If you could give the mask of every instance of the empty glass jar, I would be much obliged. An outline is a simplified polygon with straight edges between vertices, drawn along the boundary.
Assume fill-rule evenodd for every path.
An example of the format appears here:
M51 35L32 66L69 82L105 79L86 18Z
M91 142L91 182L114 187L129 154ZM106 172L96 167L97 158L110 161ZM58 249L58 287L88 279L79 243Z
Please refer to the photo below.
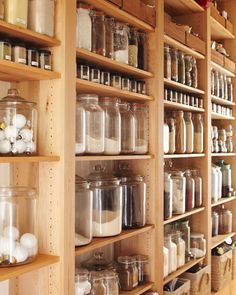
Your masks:
M91 12L91 8L89 5L82 3L78 3L77 1L77 16L76 35L76 45L77 47L85 49L91 51L92 47L92 29Z
M93 10L92 13L92 51L96 53L101 55L106 56L106 39L105 20L105 14L102 12Z
M103 271L104 281L106 289L106 294L119 295L119 283L118 276L116 272L107 270L108 271Z
M129 60L129 47L128 30L128 26L125 24L120 22L116 22L115 24L114 35L114 59L122 63L128 64Z

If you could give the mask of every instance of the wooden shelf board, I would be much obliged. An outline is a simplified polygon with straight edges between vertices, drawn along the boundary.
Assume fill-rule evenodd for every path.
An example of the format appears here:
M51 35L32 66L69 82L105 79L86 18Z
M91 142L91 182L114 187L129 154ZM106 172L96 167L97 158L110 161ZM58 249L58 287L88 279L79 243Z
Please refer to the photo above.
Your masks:
M31 30L22 28L12 24L6 22L2 20L0 20L0 34L7 36L9 38L24 40L24 42L37 45L37 47L51 47L58 46L62 43L60 41L54 38L35 32Z
M188 262L182 267L176 271L172 273L164 279L164 285L171 281L182 274L195 265L201 262L206 258L204 256L203 258L195 259Z
M227 116L213 112L211 114L211 118L215 120L225 119L226 120L235 120L235 118L233 117Z
M211 206L212 208L226 203L230 202L235 200L236 198L235 196L227 198L222 198L216 202L211 204Z
M164 35L164 43L165 43L178 49L184 52L185 53L190 55L196 58L197 59L205 59L205 57L204 55L189 47L183 44L178 41L167 35Z
M168 154L164 155L165 160L166 159L179 158L194 158L205 157L205 154L203 153L199 154Z
M181 219L183 219L190 216L201 212L205 210L205 207L200 207L202 208L197 208L192 210L180 215L176 215L169 219L164 221L163 224L165 225Z
M95 8L102 11L106 14L115 18L116 19L134 26L138 28L149 32L153 32L154 28L148 24L139 19L120 9L116 6L106 1L102 0L84 0L86 1L82 1L91 5Z
M44 70L39 68L33 67L26 65L17 63L10 61L4 60L0 60L0 80L9 82L18 81L33 81L46 80L59 79L61 78L61 74L53 71Z
M211 156L214 157L230 157L235 156L235 153L212 153Z
M211 31L211 36L212 40L216 41L228 39L233 39L235 38L233 34L222 25L214 18L211 15L210 19Z
M213 95L211 95L211 98L212 102L218 103L218 104L222 105L231 106L235 106L235 103L224 99L218 97Z
M212 61L211 60L211 64L212 68L213 68L218 71L228 76L229 77L235 77L235 74L221 66L216 63Z
M155 157L152 155L123 155L109 156L105 155L97 156L90 156L86 155L84 156L76 156L75 159L77 161L106 161L112 160L110 161L117 160L145 160L152 159Z
M84 49L77 48L76 50L77 58L81 59L100 67L101 68L119 72L119 73L123 73L125 75L130 75L133 77L144 79L153 78L153 74L149 72L136 68L126 64L124 64L103 56L89 51Z
M164 78L164 82L165 86L172 88L172 89L181 90L185 92L196 94L199 94L202 95L206 93L202 90L195 88L187 86L178 82L177 82Z
M165 100L164 101L164 107L167 109L173 109L184 110L194 112L203 112L201 113L205 112L205 109L191 106L183 104L177 102L173 102Z
M235 236L235 232L232 233L223 235L219 235L214 237L212 237L211 242L211 249L215 248L216 247L222 243L228 238L230 238L234 236Z
M153 287L154 283L150 282L145 284L144 284L137 287L134 290L130 291L120 291L119 294L122 295L140 295L149 290ZM112 295L111 293L110 295Z
M93 82L80 79L77 79L76 85L77 87L77 91L79 94L86 93L92 93L96 94L100 96L107 96L123 98L129 100L139 101L141 100L146 101L144 100L149 101L153 100L153 98L149 96L122 90L117 88L96 83Z
M94 250L105 246L116 242L121 241L128 238L135 236L139 234L145 233L153 229L154 229L154 225L146 225L145 227L138 229L123 230L121 234L116 236L104 238L93 238L92 242L88 245L80 247L76 247L75 250L75 256L78 256L85 253L90 252Z
M174 15L180 15L196 13L203 12L204 10L199 4L195 2L195 0L166 0L164 1L165 5L165 9L169 14Z
M60 161L60 157L58 156L5 156L0 156L0 163L27 163L44 162L55 162Z
M0 281L8 280L19 276L29 272L34 271L39 269L56 263L59 262L60 258L58 256L54 256L42 254L39 254L35 261L34 261L31 263L24 265L6 268L0 268Z

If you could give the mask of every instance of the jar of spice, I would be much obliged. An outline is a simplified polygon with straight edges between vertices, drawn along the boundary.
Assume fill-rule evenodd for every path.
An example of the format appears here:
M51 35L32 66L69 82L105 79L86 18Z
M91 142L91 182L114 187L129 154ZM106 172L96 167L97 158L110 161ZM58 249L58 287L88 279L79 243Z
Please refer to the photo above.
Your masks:
M130 89L130 79L125 77L122 77L121 82L121 86L122 90L127 91L131 90Z
M103 12L94 10L92 12L92 52L99 54L103 56L106 56L106 38L105 19L105 15Z
M175 112L176 118L176 153L178 153L182 154L186 152L186 124L184 118L184 112L182 111L177 111Z
M179 61L178 69L179 73L178 71L178 82L183 83L181 84L185 84L185 64L184 53L180 51L179 52L179 56L178 63Z
M204 130L202 120L202 115L200 114L195 114L194 117L194 149L194 153L202 153L204 150Z
M50 51L48 50L40 50L39 52L39 56L40 68L43 69L48 70L52 70L52 56Z
M189 211L193 209L194 209L195 205L195 183L193 178L192 177L190 169L185 171L186 185L186 210Z
M92 45L92 30L91 11L91 6L88 5L80 2L77 2L77 16L76 35L76 45L78 48L82 48L91 51Z
M135 259L138 271L138 284L140 285L148 282L148 267L149 259L147 255L135 255L134 257Z
M100 79L101 84L103 84L108 86L112 85L111 84L110 72L101 71L100 75L101 77L101 81Z
M114 28L115 24L114 22L114 18L106 17L105 18L105 31L106 51L106 57L113 59L114 59Z
M27 53L26 48L24 44L15 44L13 47L12 51L13 53L13 61L17 63L26 64L26 55Z
M75 295L81 295L81 294L85 295L90 294L91 288L91 284L89 281L89 274L88 270L84 269L76 269L75 280Z
M112 74L111 77L111 86L117 88L121 89L122 87L121 80L121 76L116 74Z
M228 76L224 75L224 99L227 100L228 100L228 88L227 81L227 77Z
M115 24L114 35L114 58L115 60L125 64L128 64L129 60L129 47L128 30L128 26L125 24L120 22L116 22Z
M119 295L119 282L117 273L113 271L110 271L106 270L108 271L103 271L104 281L104 282L106 289L106 294Z
M166 220L172 218L172 213L173 207L172 209L173 203L173 181L170 174L166 172L164 174L164 219Z
M104 280L104 276L102 272L92 271L90 274L91 286L92 284L90 295L106 295L107 293L107 292Z
M39 67L39 53L37 49L33 48L28 48L27 51L27 65L35 67Z
M12 47L9 41L7 40L3 40L1 41L0 42L0 59L3 59L11 61L12 55Z
M171 78L172 80L177 82L178 80L178 50L175 48L171 48Z
M190 112L186 112L184 117L186 125L186 153L192 153L194 148L194 128L192 118L192 113Z
M101 80L100 75L100 69L95 68L91 68L90 71L90 80L94 83L100 83Z
M169 154L174 154L176 150L176 141L175 143L176 135L176 130L175 123L173 118L167 118L167 120L166 120L169 127Z
M127 256L121 256L117 258L118 264L118 269L119 281L121 290L126 291L130 291L137 287L138 283L138 271L135 258Z
M219 212L219 234L230 234L232 231L232 211L225 209L224 205L223 204Z
M171 273L177 270L177 248L176 244L172 241L172 236L170 235L164 237L164 245L166 249L167 247L169 254L168 258L169 262L169 273Z
M212 214L212 237L217 236L219 233L219 214L217 212L213 211Z
M170 48L169 46L165 44L164 51L164 77L170 80L171 80L171 59Z
M136 28L132 27L130 27L129 30L129 65L134 67L138 67L138 33Z
M185 70L186 68L185 77L185 83L186 85L191 87L192 85L192 73L191 75L192 69L192 57L188 55L185 55Z
M202 179L199 174L199 170L195 169L191 171L193 179L194 179L195 184L194 188L195 186L195 208L201 207L202 205L203 200L202 195Z
M196 58L192 57L191 61L192 65L192 69L191 74L192 85L191 86L195 88L199 87L198 86L198 71L196 62Z

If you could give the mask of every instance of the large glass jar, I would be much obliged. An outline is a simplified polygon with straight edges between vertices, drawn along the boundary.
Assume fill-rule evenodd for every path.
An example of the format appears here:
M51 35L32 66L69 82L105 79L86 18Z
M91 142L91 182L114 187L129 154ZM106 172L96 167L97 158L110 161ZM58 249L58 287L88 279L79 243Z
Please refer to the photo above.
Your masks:
M186 210L189 211L193 209L194 209L195 205L195 183L193 178L192 177L191 172L189 169L185 171L186 185Z
M90 278L92 287L91 290L90 295L106 295L107 293L107 292L104 280L104 276L102 272L98 272L94 271L92 273L91 271Z
M227 90L228 94L228 100L232 102L234 98L233 97L233 86L231 77L227 77L227 84L228 92Z
M130 65L134 67L138 67L138 33L136 28L132 27L130 27L129 32L129 65Z
M106 289L106 294L119 295L119 283L118 276L116 272L109 270L111 271L106 270L108 271L103 271L104 281L104 282Z
M186 68L185 77L185 84L188 86L192 86L192 74L191 76L192 68L192 61L191 63L192 57L188 55L185 55L185 70Z
M213 69L211 69L211 94L214 95L215 95L215 73Z
M120 185L120 181L115 177L105 172L101 165L96 165L93 172L88 176L88 181L90 182L90 186L93 192L93 237L107 237L117 235L121 233L122 227L122 189Z
M218 201L219 197L219 180L218 169L214 166L216 165L212 165L211 174L211 178L212 182L211 187L211 195L212 203L214 203ZM221 196L220 197L221 199Z
M85 153L86 149L86 112L84 107L81 106L83 105L79 103L77 99L76 108L76 136L75 153L78 155Z
M126 291L130 291L134 289L138 284L138 269L136 265L136 259L132 257L126 256L122 256L118 257L118 266L117 270L119 275L119 281L121 290Z
M224 92L225 94L224 89L224 76L221 72L219 75L219 97L223 99L224 99Z
M88 270L84 269L76 269L75 280L75 295L86 295L90 294L91 288L91 284L89 281L89 274Z
M166 172L164 174L164 218L165 220L168 219L172 218L173 194L173 181L170 174Z
M167 120L166 121L169 127L169 154L174 154L176 150L176 131L175 122L173 118L167 118Z
M30 263L36 258L38 252L37 213L37 201L36 192L34 189L27 187L0 187L0 250L1 256L0 263L0 267L7 267Z
M230 234L232 231L232 211L225 209L224 205L223 204L219 212L219 234Z
M185 246L185 242L181 237L182 233L178 231L174 234L172 234L172 239L175 244L176 244L177 248L177 269L181 267L185 264L185 250L186 252Z
M171 79L177 82L178 80L178 50L175 48L171 48Z
M113 264L107 260L106 260L104 256L104 252L100 251L95 251L91 257L83 262L82 261L82 266L90 271L97 271L102 272L100 271L110 270L113 268Z
M219 72L215 70L214 71L214 78L215 76L214 81L214 95L218 97L220 97L220 87Z
M120 183L122 187L123 204L122 217L122 224L123 228L136 228L143 227L146 223L146 184L144 181L144 177L140 175L135 174L130 168L129 164L124 163L119 165L119 169L115 175L120 179Z
M106 39L105 20L105 14L102 12L93 10L92 13L92 52L94 52L101 55L106 56Z
M222 197L227 197L231 196L232 188L232 175L231 168L230 164L226 164L224 160L218 160L216 164L221 168L222 176Z
M146 33L142 31L139 31L138 34L138 68L145 70L147 70L148 66L147 67L148 62L147 61L147 50L148 52L147 44Z
M171 235L169 235L164 238L164 244L165 248L167 248L169 252L169 273L171 273L177 270L177 248L176 244L172 241L172 239Z
M134 257L135 259L138 271L138 284L140 285L148 282L149 281L148 276L148 271L149 257L146 255L135 255Z
M198 233L191 233L190 238L190 249L192 254L196 259L199 258L204 257L206 253L206 240L204 238L204 234Z
M195 208L201 207L202 205L203 200L202 195L202 179L199 174L199 170L195 169L190 172L192 172L192 176L194 180L195 184Z
M184 53L180 51L179 52L179 56L178 63L179 61L178 68L178 82L183 83L181 84L185 84L185 64Z
M167 154L169 151L169 127L167 123L164 123L163 130L163 149L165 154Z
M164 260L163 266L164 264L163 277L166 278L168 276L169 272L169 250L165 247L163 247L163 262Z
M186 124L184 118L184 112L182 111L176 111L176 148L176 153L180 153L181 154L186 152Z
M199 87L198 86L198 71L197 67L196 58L192 57L191 61L192 65L191 78L192 82L191 86L195 88Z
M76 45L77 47L85 49L91 51L92 47L92 23L90 13L91 15L91 8L89 5L82 3L77 3L77 16L76 35Z
M81 108L85 110L86 142L86 146L85 153L92 154L101 154L104 152L105 132L105 117L103 109L98 105L98 96L91 94L82 94L78 96L78 102ZM82 120L77 117L78 122Z
M192 118L192 113L190 112L186 112L184 118L185 118L186 128L186 153L192 153L194 148L194 128Z
M165 45L164 50L164 77L170 80L171 80L171 60L170 47L167 45Z
M92 239L93 229L93 221L92 219L93 215L93 194L91 190L89 189L89 185L87 181L84 179L78 176L76 176L76 186L75 209L75 246L82 246L86 245L90 243Z
M146 154L148 151L148 108L145 104L135 103L133 105L133 111L135 122L135 149L134 153L137 154Z
M106 57L113 59L114 57L114 18L107 17L105 18L105 22L106 42Z
M228 100L228 88L227 81L227 77L228 76L224 75L224 99L227 100Z
M217 212L213 211L212 214L212 237L215 236L217 236L219 233L219 214Z
M121 117L121 153L124 154L130 154L134 153L135 147L135 121L134 116L130 108L130 104L126 103L128 102L121 102L119 104L120 113Z
M4 20L9 23L25 28L27 28L28 5L28 0L20 0L22 1L16 0L5 0L4 3Z
M121 118L118 105L117 99L113 98L105 97L99 99L100 105L103 109L105 114L105 141L104 154L111 155L116 155L120 153L121 151Z
M129 60L129 47L128 30L128 26L125 24L120 22L116 22L115 24L114 39L114 59L122 63L128 64Z
M5 155L20 155L25 154L29 155L37 153L36 152L37 126L37 118L36 103L34 102L28 101L19 96L17 89L8 89L8 95L0 100L0 123L1 127L0 134L0 154Z
M179 225L179 228L182 234L182 237L185 242L185 262L189 261L190 259L190 231L189 220L183 220L185 221L181 221Z
M194 153L202 153L204 150L204 129L202 121L202 115L200 114L195 114L193 118L194 118Z

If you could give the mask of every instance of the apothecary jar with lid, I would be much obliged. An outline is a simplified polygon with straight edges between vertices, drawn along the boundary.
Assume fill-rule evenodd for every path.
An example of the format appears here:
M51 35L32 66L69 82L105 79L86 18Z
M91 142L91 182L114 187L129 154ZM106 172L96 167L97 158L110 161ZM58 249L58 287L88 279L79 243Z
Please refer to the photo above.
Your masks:
M37 127L37 116L36 103L25 99L21 97L16 89L8 89L8 95L0 100L0 155L20 155L25 154L30 155L36 153Z
M0 187L0 267L7 267L30 263L35 259L38 253L37 212L37 195L35 189L27 187Z

